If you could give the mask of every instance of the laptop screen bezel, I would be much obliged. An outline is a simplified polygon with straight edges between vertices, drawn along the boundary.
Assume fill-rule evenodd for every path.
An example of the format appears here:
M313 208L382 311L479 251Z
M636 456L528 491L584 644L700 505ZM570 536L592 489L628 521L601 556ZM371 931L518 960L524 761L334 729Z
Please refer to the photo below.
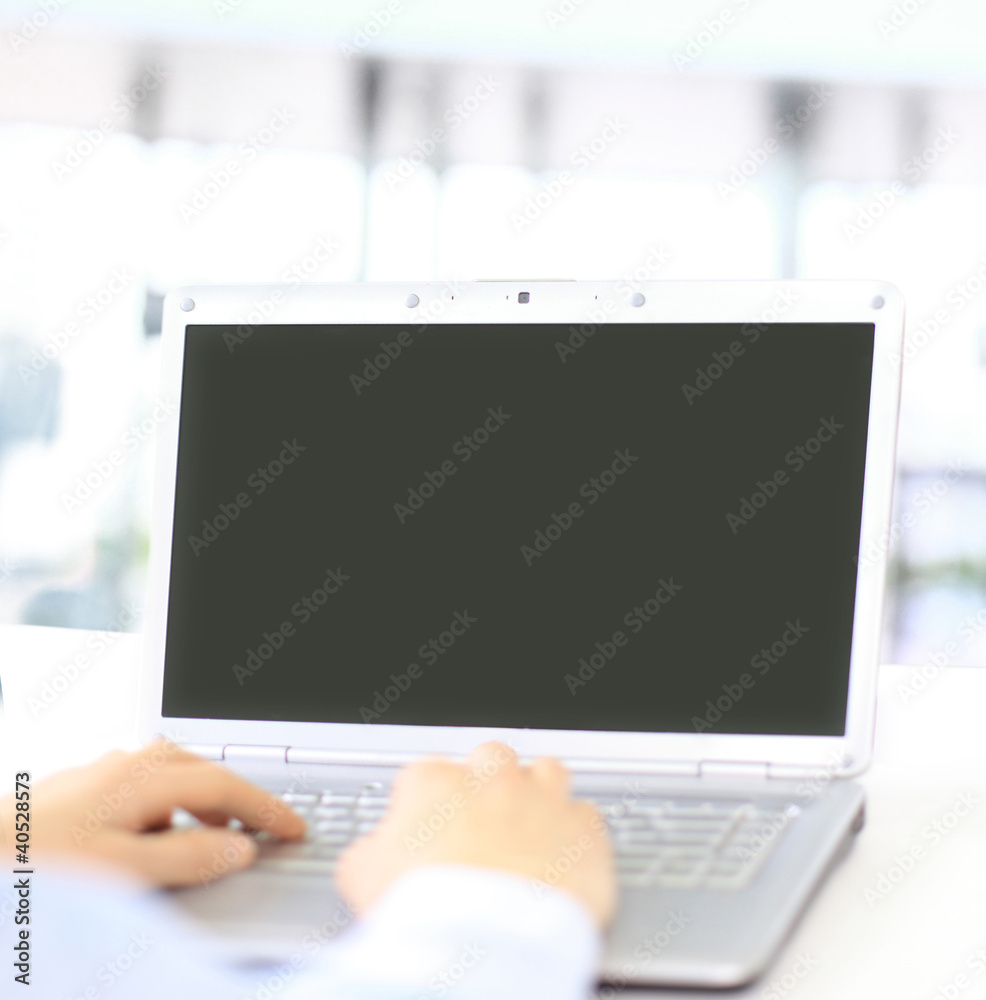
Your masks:
M873 323L874 347L859 550L877 554L858 563L845 736L746 735L722 733L620 732L178 718L161 715L179 425L174 420L161 427L157 442L147 603L141 670L140 734L145 740L158 733L191 745L287 746L375 760L402 760L424 753L464 754L482 740L497 739L514 746L523 756L554 755L575 765L650 768L690 772L701 762L770 764L775 773L856 773L866 767L872 743L886 553L879 541L890 521L899 394L903 304L899 291L888 283L871 281L638 282L491 282L187 287L170 292L165 301L161 361L161 398L180 405L186 325L234 325L247 332L261 324L394 324L412 331L424 323L563 323L581 327L600 323ZM530 291L530 302L518 304L518 292ZM643 305L630 304L634 291L644 296Z

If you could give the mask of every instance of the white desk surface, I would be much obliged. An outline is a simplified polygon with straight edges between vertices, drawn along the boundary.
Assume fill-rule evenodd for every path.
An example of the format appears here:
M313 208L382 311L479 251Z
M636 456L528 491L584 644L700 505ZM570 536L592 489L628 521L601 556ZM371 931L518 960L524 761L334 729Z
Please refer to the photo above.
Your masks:
M874 764L862 779L868 793L868 822L848 857L827 881L766 977L746 990L725 994L731 999L793 997L797 1000L932 1000L961 974L967 977L955 998L986 997L986 972L979 973L969 960L986 942L986 727L982 722L986 696L986 669L945 667L920 694L904 704L897 686L910 679L913 668L886 666L881 669ZM0 790L7 791L16 770L30 770L35 780L55 770L94 759L110 747L136 748L135 717L139 636L119 634L99 653L99 635L77 630L0 625L0 666L6 714L0 726ZM872 904L863 893L915 846L925 847L922 857L885 897ZM934 846L922 835L926 827L947 814L960 793L971 793L978 805ZM57 699L45 706L41 694L81 652L89 661L74 681L58 681ZM699 999L705 993L671 991L633 992L628 996ZM814 964L806 976L784 981L802 954Z

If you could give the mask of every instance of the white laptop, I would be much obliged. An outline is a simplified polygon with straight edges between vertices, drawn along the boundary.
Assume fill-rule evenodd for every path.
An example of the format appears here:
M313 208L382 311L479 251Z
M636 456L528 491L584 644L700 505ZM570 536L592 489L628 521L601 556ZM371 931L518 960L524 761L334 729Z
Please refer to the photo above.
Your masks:
M597 801L610 826L622 892L600 977L615 983L731 987L760 974L862 822L864 795L852 778L866 767L872 740L884 565L857 554L889 524L898 402L903 303L897 289L879 282L506 282L198 287L177 290L164 303L162 395L180 403L180 419L159 430L150 591L142 669L142 735L164 734L283 795L310 820L304 843L266 846L254 870L175 894L187 910L252 958L289 956L313 928L339 929L349 918L332 885L336 859L346 843L378 822L395 769L426 752L461 757L483 740L504 740L524 758L555 754L572 768L575 793Z

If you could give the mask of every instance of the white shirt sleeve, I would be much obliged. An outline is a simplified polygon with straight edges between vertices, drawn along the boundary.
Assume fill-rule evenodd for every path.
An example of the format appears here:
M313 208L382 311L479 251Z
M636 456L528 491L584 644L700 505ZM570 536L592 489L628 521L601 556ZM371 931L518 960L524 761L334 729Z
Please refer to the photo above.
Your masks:
M228 965L211 939L189 925L162 894L152 894L121 883L65 871L46 873L39 869L33 877L32 926L32 979L41 1000L325 1000L421 1000L445 997L470 1000L584 1000L594 983L602 940L587 910L570 895L514 875L468 866L438 866L414 870L400 878L364 919L306 964L280 967ZM0 925L5 932L13 923L8 916Z

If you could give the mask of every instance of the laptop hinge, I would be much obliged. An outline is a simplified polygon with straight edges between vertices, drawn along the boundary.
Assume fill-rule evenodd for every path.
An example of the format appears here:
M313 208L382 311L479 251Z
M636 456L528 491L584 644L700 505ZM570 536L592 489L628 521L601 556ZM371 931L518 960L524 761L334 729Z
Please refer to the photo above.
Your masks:
M286 757L287 763L316 764L330 764L384 766L400 766L421 758L422 754L417 752L381 751L351 751L296 747L288 747ZM447 755L454 758L455 755Z
M667 776L694 777L699 774L698 765L694 762L666 761L586 759L572 758L563 758L565 764L575 773L632 774L662 777Z
M287 763L399 766L421 758L422 752L391 751L387 752L333 750L298 747L288 747ZM699 776L698 763L691 762L563 758L565 764L575 773L635 773L643 775L673 776ZM449 753L444 755L453 760L465 761L467 754Z
M769 775L769 768L767 762L736 762L714 761L701 761L699 765L700 774L704 777L746 777L766 779Z
M284 746L240 745L225 745L223 749L223 760L260 760L286 762L288 748Z

